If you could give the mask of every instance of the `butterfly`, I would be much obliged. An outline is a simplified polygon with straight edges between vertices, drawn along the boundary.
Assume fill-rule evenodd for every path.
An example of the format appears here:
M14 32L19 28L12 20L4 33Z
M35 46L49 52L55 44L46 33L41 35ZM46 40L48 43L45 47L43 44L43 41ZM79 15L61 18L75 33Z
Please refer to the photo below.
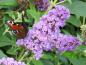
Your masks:
M13 33L17 38L17 39L21 39L25 38L28 32L28 25L30 27L34 26L33 25L34 20L32 23L24 22L15 22L11 20L9 21L8 21L5 23L9 26Z

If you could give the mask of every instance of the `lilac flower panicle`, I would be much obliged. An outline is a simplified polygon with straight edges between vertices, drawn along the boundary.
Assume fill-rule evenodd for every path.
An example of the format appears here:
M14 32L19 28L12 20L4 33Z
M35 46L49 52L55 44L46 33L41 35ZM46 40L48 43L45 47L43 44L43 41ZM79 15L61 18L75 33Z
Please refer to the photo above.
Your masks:
M35 0L34 3L36 6L38 10L43 11L47 10L49 6L50 5L49 0L39 0L37 1Z
M77 38L70 35L59 34L57 41L55 44L55 46L60 52L67 51L71 51L75 49L75 48L81 44L81 43Z
M14 60L14 58L12 58L6 57L8 58L2 57L4 58L0 59L0 65L27 65L23 62Z
M36 24L34 24L33 28L30 30L29 30L27 35L26 38L17 40L17 45L22 46L23 46L27 49L32 51L33 54L34 52L34 56L36 60L39 60L42 56L43 51L50 51L54 48L58 49L60 52L60 50L63 51L65 51L61 49L65 49L66 52L68 49L72 49L71 50L75 48L79 43L80 42L76 40L76 38L71 37L73 36L69 36L69 39L68 36L62 35L60 35L60 27L63 27L65 24L66 20L70 17L70 13L68 9L66 7L59 5L57 5L57 6L48 12L48 14L43 15L40 19L40 21ZM65 43L63 42L66 40L67 40ZM65 44L67 44L67 45L65 48ZM69 40L70 38L70 42ZM62 36L64 37L61 37ZM63 40L64 38L64 41ZM66 48L67 47L67 50Z

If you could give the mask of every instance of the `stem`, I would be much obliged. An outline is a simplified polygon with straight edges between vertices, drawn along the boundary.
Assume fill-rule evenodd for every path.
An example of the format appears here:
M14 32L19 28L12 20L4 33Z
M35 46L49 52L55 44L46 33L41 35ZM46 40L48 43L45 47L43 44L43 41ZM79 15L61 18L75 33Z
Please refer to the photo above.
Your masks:
M61 4L67 1L64 1L66 0L56 3L56 5Z
M57 59L58 57L57 65L60 65L59 61L60 57L59 53L57 56L58 56Z
M0 24L0 28L5 24L2 24L4 23Z
M85 17L83 17L83 25L85 25Z
M53 65L60 65L59 60L59 55L55 55L54 62L55 64Z
M18 60L22 61L24 58L25 57L27 56L28 52L23 53L25 54Z
M53 5L54 4L52 0L50 1L50 5L45 13L45 14L49 13L47 12L52 9Z
M57 50L56 52L56 56L55 54L54 62L55 64L53 65L60 65L59 58L60 60L60 54Z
M30 65L30 63L33 59L33 55L31 58L30 56L28 63L25 65Z
M57 3L56 4L57 0L54 0L54 2L51 0L50 3L50 5L45 13L45 14L49 13L47 12L53 8L51 7L57 6L55 5L61 4L67 1L65 0L66 1L62 1Z
M6 28L6 29L3 33L2 35L5 35L8 31L10 34L9 28Z
M24 49L23 49L20 54L18 58L19 61L20 59L24 53Z
M54 4L55 3L59 0L54 0Z
M60 64L58 59L58 64L56 65L60 65Z

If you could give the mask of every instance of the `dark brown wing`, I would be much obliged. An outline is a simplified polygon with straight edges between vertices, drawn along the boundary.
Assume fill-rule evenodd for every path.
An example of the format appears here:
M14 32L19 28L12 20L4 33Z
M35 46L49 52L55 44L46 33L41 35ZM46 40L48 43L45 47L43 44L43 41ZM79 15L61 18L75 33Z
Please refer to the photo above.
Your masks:
M20 24L18 25L22 26L22 28L18 30L17 31L16 35L17 39L20 39L25 38L29 30L28 27L32 27L33 26L33 22L30 23L26 22L20 22L22 23L18 22L15 24Z
M28 30L27 31L24 27L24 29L18 30L18 32L16 34L17 39L22 39L26 37Z

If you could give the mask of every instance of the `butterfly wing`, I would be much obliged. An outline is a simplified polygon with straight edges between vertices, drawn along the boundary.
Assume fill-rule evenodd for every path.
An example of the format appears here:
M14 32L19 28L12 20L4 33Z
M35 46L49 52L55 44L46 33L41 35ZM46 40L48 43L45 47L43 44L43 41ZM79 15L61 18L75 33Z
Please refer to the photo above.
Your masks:
M15 32L14 33L16 34L17 39L22 39L22 38L25 38L27 34L28 31L28 26L29 24L26 23L20 23L20 22L17 22L15 26L13 25L13 28L15 28L13 29ZM15 29L15 30L14 29Z
M29 29L28 28L28 27L32 27L34 23L34 21L27 23L29 22L18 22L14 23L13 21L8 21L7 24L13 32L17 38L17 39L21 39L26 37L27 34Z

